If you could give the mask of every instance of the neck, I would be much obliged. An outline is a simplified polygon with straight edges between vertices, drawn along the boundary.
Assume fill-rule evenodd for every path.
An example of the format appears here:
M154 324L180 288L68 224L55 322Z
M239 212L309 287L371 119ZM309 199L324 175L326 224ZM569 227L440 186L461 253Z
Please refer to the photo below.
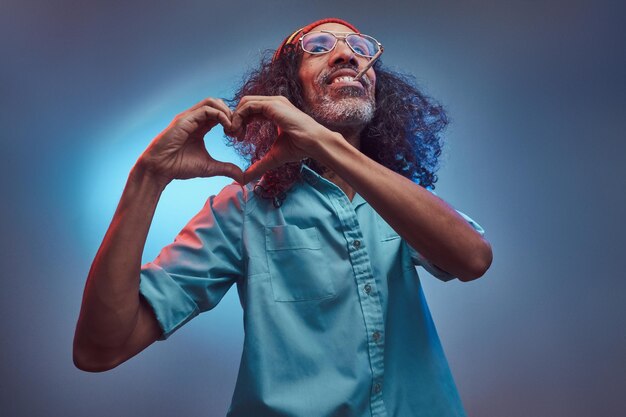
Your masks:
M356 193L351 186L341 177L327 167L322 165L322 176L332 182L342 190L351 201ZM342 135L346 141L356 148L360 150L360 135L362 131L362 128L356 129L347 129L345 127L335 130Z
M356 148L360 150L361 134L363 130L363 126L342 126L338 127L328 127L332 130L342 135L346 141Z

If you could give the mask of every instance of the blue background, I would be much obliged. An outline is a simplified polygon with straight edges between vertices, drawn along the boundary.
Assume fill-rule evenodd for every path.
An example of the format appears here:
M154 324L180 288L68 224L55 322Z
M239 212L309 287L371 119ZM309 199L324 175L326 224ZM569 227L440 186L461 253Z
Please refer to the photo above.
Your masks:
M71 343L86 274L115 208L131 166L150 140L177 114L207 96L229 97L246 70L256 65L261 50L275 47L289 32L319 17L344 17L385 44L384 61L391 67L415 74L424 90L445 104L452 119L437 190L440 196L484 225L496 255L492 268L479 281L442 283L423 272L421 280L469 416L618 416L626 410L626 319L624 266L625 243L626 59L623 24L624 8L618 2L552 1L304 2L114 1L104 2L3 0L0 12L0 112L2 215L0 318L1 344L0 414L4 416L224 416L235 382L242 341L242 317L235 291L231 291L215 310L196 319L169 340L158 343L115 370L102 374L83 373L72 366ZM144 261L150 260L227 180L218 178L174 182L164 192L149 236ZM207 135L207 146L217 158L242 163L225 145L219 128Z

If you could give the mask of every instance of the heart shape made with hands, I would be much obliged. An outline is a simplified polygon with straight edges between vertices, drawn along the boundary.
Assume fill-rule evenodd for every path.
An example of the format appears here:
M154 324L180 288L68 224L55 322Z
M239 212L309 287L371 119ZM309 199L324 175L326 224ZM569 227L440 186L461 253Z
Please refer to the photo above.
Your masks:
M286 98L282 96L246 96L241 99L236 108L228 117L224 118L224 133L228 136L240 141L245 138L248 125L256 121L268 121L276 127L277 136L269 151L259 160L250 166L243 174L243 182L247 183L260 177L269 170L277 168L287 163L299 161L308 156L303 145L306 141L301 138L312 138L318 136L320 128L325 129L311 117L296 107ZM229 121L231 126L225 126Z
M242 141L245 137L248 121L260 116L237 113L238 109L232 110L220 99L208 97L176 116L172 124L163 133L164 141L157 139L154 148L154 155L162 155L163 166L175 167L175 173L171 177L183 179L197 177L228 176L243 185L249 182L254 178L233 163L220 161L212 157L210 149L204 139L207 133L219 124L223 129L225 135L237 141ZM237 128L233 129L233 120L236 121Z
M241 184L245 184L260 177L269 170L277 168L287 163L300 161L311 153L306 150L325 133L319 129L325 129L312 118L293 105L287 98L280 96L244 96L233 111L221 99L207 98L177 116L174 121L148 149L156 167L161 166L163 171L173 173L168 177L182 179L195 177L224 175L232 178ZM211 157L203 139L206 134L219 123L223 127L225 135L239 141L244 140L248 125L257 120L263 120L271 123L277 128L277 137L267 153L243 172L239 167L229 162L218 161Z

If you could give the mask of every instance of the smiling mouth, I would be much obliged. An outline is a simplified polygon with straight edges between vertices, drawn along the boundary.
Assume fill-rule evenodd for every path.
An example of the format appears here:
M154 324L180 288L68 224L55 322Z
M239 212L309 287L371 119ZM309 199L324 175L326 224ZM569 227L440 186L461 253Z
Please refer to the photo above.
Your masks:
M334 67L331 71L324 76L323 80L326 85L351 85L358 86L364 88L366 87L366 83L367 81L362 78L354 81L354 78L358 72L354 67L345 65L347 66Z
M328 80L326 83L327 86L342 87L355 87L361 89L365 88L360 80L355 81L353 75L341 75L343 76L334 77Z
M339 76L341 77L337 77L332 80L331 80L329 84L342 83L346 83L354 82L354 78L351 76Z

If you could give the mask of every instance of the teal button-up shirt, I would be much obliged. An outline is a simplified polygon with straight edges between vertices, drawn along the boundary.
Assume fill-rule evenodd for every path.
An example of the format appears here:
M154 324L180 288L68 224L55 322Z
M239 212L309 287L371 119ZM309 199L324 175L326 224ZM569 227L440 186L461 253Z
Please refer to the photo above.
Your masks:
M342 190L305 166L303 170L304 179L292 188L282 206L276 209L271 201L257 196L251 186L230 185L208 200L205 206L185 227L172 244L164 248L155 261L142 266L140 291L152 306L166 338L199 313L214 308L231 286L236 284L244 314L244 348L236 386L228 416L237 417L292 416L302 417L465 416L464 411L425 300L415 266L420 265L442 280L454 278L430 264L406 243L357 193L351 202ZM482 228L465 216L481 234Z

